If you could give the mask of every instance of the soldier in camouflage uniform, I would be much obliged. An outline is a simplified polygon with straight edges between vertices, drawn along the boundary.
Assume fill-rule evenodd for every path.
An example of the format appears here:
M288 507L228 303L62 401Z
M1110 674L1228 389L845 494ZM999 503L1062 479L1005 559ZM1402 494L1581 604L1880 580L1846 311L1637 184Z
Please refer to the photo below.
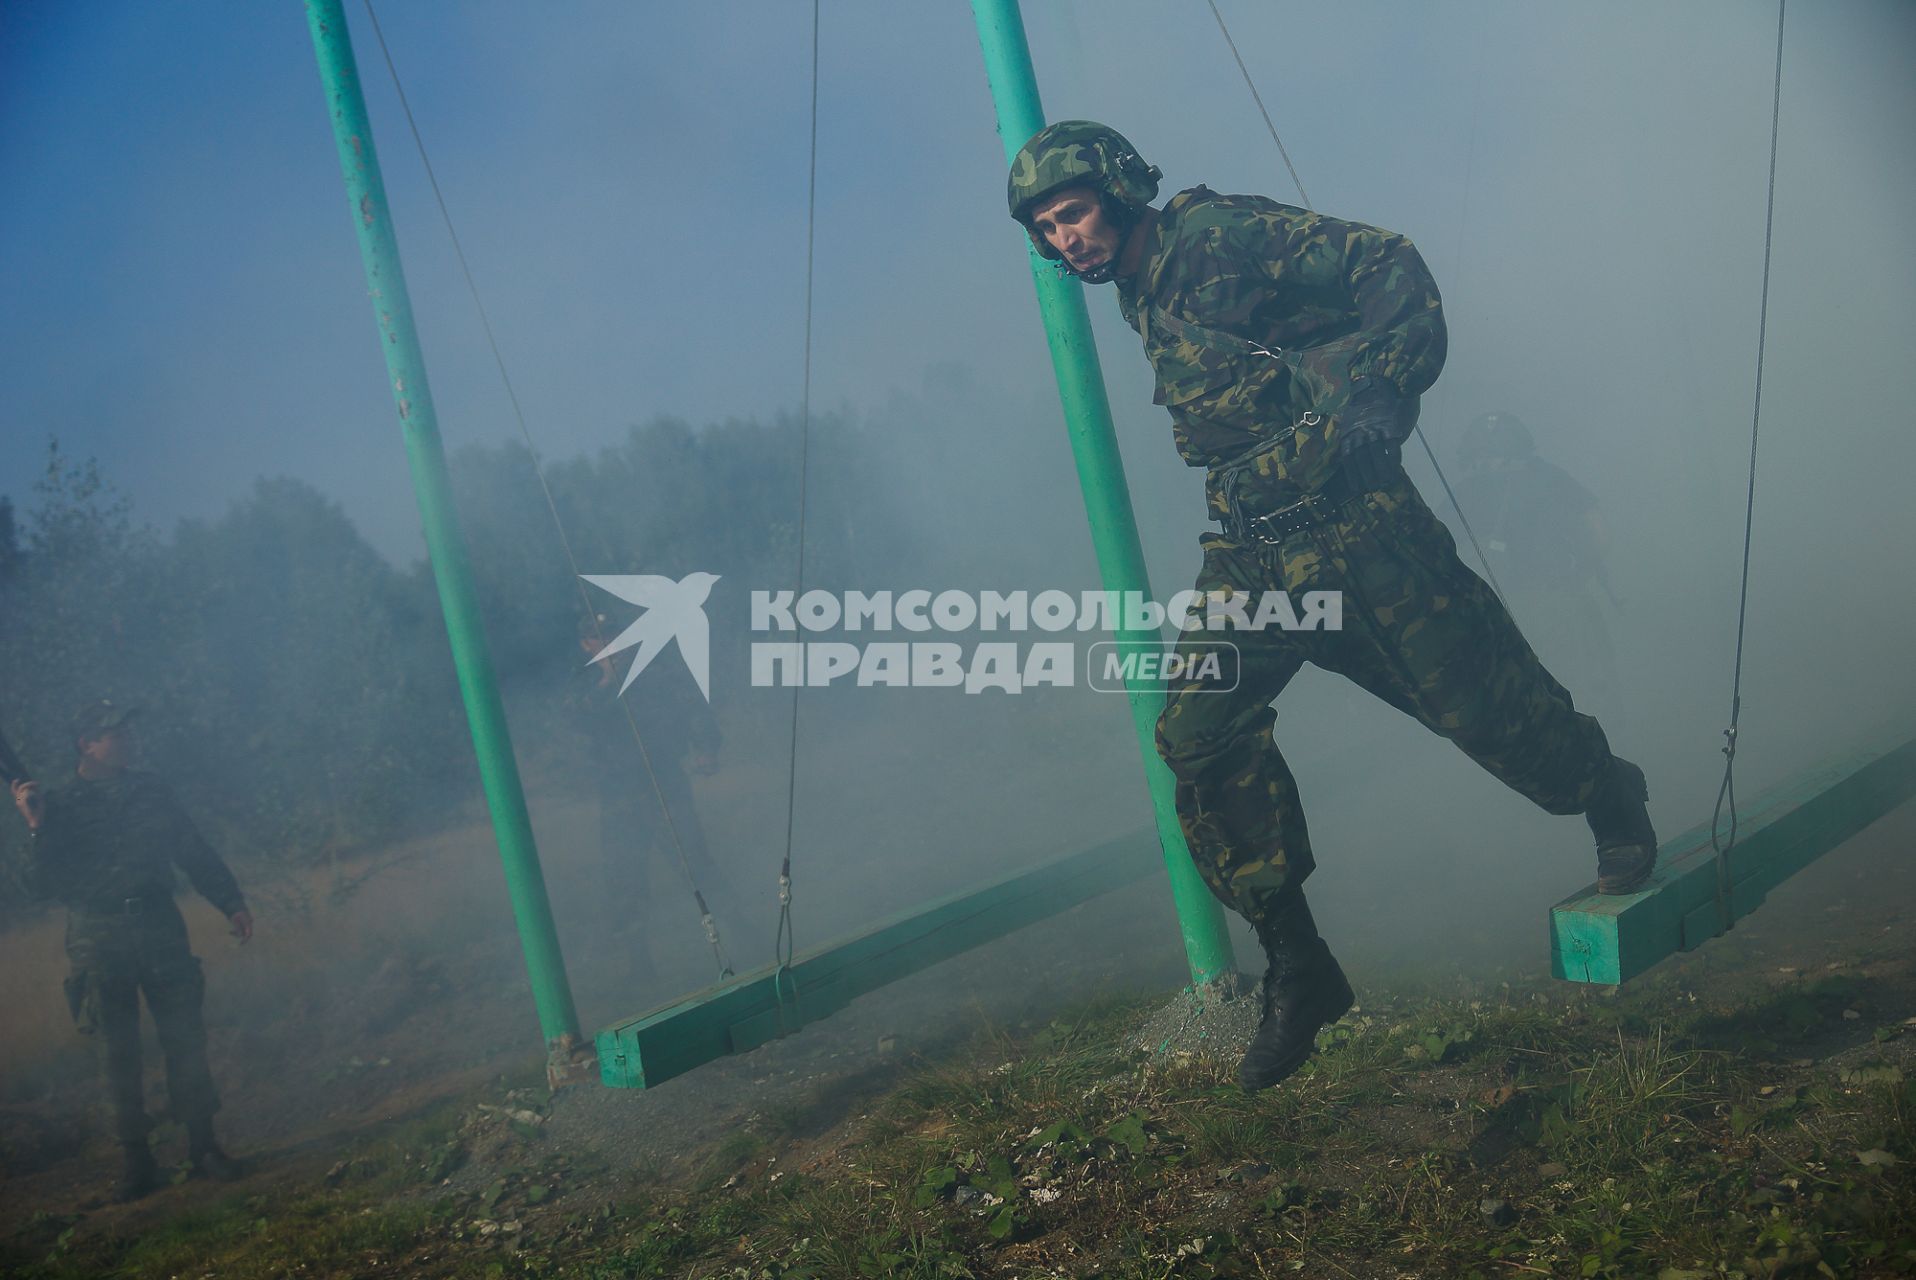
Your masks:
M1268 958L1262 1022L1239 1071L1246 1089L1285 1079L1310 1055L1317 1029L1348 1011L1354 994L1316 929L1301 890L1314 858L1293 777L1272 737L1274 700L1306 661L1340 673L1453 742L1503 782L1554 814L1586 814L1597 841L1600 891L1635 892L1652 873L1656 850L1642 770L1613 756L1601 728L1542 667L1487 586L1458 560L1451 537L1402 473L1399 451L1444 360L1447 336L1437 290L1415 247L1402 236L1254 196L1221 195L1199 185L1154 208L1159 176L1116 131L1090 121L1062 121L1034 135L1015 158L1007 185L1010 210L1041 255L1090 283L1116 282L1121 312L1141 337L1184 461L1207 469L1208 508L1222 531L1204 534L1196 591L1218 600L1273 591L1342 593L1341 630L1239 630L1239 682L1228 692L1199 677L1170 682L1157 745L1175 777L1179 819L1197 867L1216 897L1251 921ZM1199 630L1186 643L1215 643Z
M150 1122L145 1110L139 1008L142 992L155 1021L163 1054L171 1112L186 1126L193 1171L227 1181L239 1175L239 1166L219 1147L212 1126L220 1102L208 1067L202 1009L204 981L174 897L174 864L184 870L195 889L228 919L235 937L249 941L254 924L233 874L199 833L161 779L130 767L136 748L126 709L103 701L82 708L72 729L80 757L74 775L43 792L33 781L14 784L14 800L33 834L29 875L33 889L67 907L68 1002L79 1030L98 1039L116 1134L125 1160L115 1199L134 1200L161 1184L148 1141Z
M719 918L736 925L740 899L722 865L711 856L688 773L706 777L716 772L722 737L715 714L685 666L676 659L651 663L622 695L622 673L615 663L598 659L607 641L605 617L588 614L579 624L579 646L589 660L569 694L584 768L598 794L601 891L598 904L604 931L623 940L617 946L633 966L629 977L644 984L657 978L639 916L647 900L646 883L677 882L679 857ZM646 750L642 758L634 742L635 723Z
M1533 649L1558 669L1574 672L1588 705L1601 706L1612 725L1624 707L1610 631L1601 600L1617 603L1604 567L1609 535L1594 495L1568 472L1539 455L1528 427L1512 413L1495 412L1473 419L1461 432L1456 452L1459 468L1452 485L1456 502L1474 530L1494 583L1502 590Z

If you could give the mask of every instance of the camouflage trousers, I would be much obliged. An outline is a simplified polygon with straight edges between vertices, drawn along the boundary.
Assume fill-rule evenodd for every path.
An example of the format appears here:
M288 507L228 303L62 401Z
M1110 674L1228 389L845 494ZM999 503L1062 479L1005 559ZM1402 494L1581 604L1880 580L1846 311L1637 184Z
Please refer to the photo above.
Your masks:
M722 865L711 856L689 777L682 765L654 758L652 766L656 784L642 772L602 786L600 812L602 911L607 926L615 932L632 924L636 910L648 899L648 882L654 894L672 894L681 887L687 869L713 911L726 920L736 915L740 897ZM686 868L679 866L682 851Z
M208 1064L202 1011L204 982L199 961L190 951L185 924L175 904L164 898L131 915L70 910L65 941L71 967L65 990L77 1027L96 1040L108 1091L115 1137L123 1144L144 1143L151 1125L145 1109L140 1012L142 992L153 1016L164 1061L171 1113L183 1122L209 1119L220 1106Z
M1181 653L1227 638L1239 648L1237 687L1227 692L1197 676L1171 681L1157 729L1158 749L1175 776L1178 817L1197 868L1215 896L1255 924L1265 916L1275 893L1302 883L1315 862L1294 778L1275 742L1273 701L1307 661L1346 677L1455 744L1498 779L1553 814L1584 812L1612 757L1604 733L1539 662L1488 585L1459 561L1452 538L1406 480L1334 508L1322 524L1285 535L1276 545L1209 534L1200 539L1205 559L1194 589L1201 594L1247 594L1252 615L1263 592L1342 592L1342 629L1191 631L1180 642Z

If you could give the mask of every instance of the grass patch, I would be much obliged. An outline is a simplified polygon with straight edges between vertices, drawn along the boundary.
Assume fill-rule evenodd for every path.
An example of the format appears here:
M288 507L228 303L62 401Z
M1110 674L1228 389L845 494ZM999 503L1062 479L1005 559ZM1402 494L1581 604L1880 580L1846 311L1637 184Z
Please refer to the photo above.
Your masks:
M268 1280L289 1275L363 1275L383 1270L400 1275L423 1244L440 1234L456 1213L450 1203L391 1204L358 1197L314 1195L288 1200L235 1199L214 1208L185 1212L130 1239L100 1238L49 1250L37 1258L10 1257L5 1274L41 1280L93 1280L106 1275L131 1277L218 1276L225 1280ZM481 1275L476 1258L472 1267L439 1272L444 1275Z
M518 1215L510 1240L480 1221L492 1205L423 1191L422 1176L458 1140L457 1107L421 1116L353 1157L364 1176L291 1202L236 1201L133 1241L62 1239L57 1220L14 1242L6 1273L57 1280L81 1276L678 1276L762 1280L884 1277L1493 1276L1659 1277L1916 1274L1915 1088L1904 1072L1906 1041L1861 1030L1859 1050L1822 1063L1778 1063L1733 1047L1749 1025L1765 1033L1804 999L1825 1024L1861 999L1855 986L1754 993L1741 1012L1698 1008L1678 982L1662 982L1611 998L1548 985L1376 1003L1324 1033L1319 1053L1283 1087L1248 1096L1234 1085L1232 1063L1203 1058L1147 1059L1129 1044L1143 1004L1105 1001L1020 1031L990 1025L957 1052L920 1066L809 1160L802 1109L770 1109L717 1143L676 1183L633 1184L601 1168L616 1194L594 1211L548 1208L521 1176L493 1216Z

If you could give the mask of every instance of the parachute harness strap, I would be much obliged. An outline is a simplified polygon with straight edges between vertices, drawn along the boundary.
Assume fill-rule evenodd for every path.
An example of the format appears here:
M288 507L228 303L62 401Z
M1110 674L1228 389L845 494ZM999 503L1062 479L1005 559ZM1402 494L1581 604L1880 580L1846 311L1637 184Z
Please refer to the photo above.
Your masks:
M569 538L494 331L459 238L371 0L364 0L365 9L441 216L522 437L586 616L592 619L592 637L602 649L606 640L598 625L599 616L588 593ZM699 912L701 924L722 978L734 976L715 921L706 904L630 705L621 697L618 701L637 748L644 769L666 823L682 873Z
M1720 929L1727 932L1732 926L1729 854L1736 841L1737 825L1733 770L1739 735L1741 673L1745 636L1762 386L1767 325L1767 305L1771 270L1786 0L1779 0L1764 252L1748 480L1730 722L1723 731L1725 766L1712 821L1711 838L1716 874L1716 896ZM1729 816L1727 834L1718 835L1726 806Z
M797 535L794 599L802 597L805 561L811 383L812 377L813 313L818 136L819 76L819 0L813 0L811 64L811 92L804 302L804 339ZM798 759L799 685L793 684L788 759L788 778L785 846L778 882L779 911L774 947L777 966L774 988L779 1004L781 1030L788 983L796 1002L796 985L791 983L789 971L795 949L791 911L792 886L791 871L795 823L796 771Z
M1206 0L1279 154L1297 189L1304 208L1316 212L1314 207L1233 38L1215 0ZM1426 454L1478 558L1493 591L1509 613L1509 603L1476 537L1420 424L1413 424L1413 431Z
M1729 854L1736 840L1737 818L1734 788L1734 764L1740 730L1740 680L1747 619L1747 603L1759 437L1762 379L1767 333L1767 308L1772 258L1784 32L1787 0L1779 0L1772 110L1772 125L1758 342L1734 668L1730 725L1723 730L1725 767L1712 821L1711 838L1716 874L1716 899L1721 930L1732 928ZM1312 207L1270 116L1214 0L1206 0L1307 209ZM1491 584L1509 612L1509 604L1420 424L1416 433ZM1729 820L1727 832L1721 830L1726 808ZM1473 110L1473 159L1475 135Z

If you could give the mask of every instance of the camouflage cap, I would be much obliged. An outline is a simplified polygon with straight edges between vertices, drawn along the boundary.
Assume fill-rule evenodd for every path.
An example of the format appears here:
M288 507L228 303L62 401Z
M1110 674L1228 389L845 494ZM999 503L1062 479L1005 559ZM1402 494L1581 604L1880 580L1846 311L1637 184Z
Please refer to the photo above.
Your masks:
M108 699L101 699L87 704L75 713L72 723L73 735L76 740L94 738L122 725L137 712L138 708L118 704Z
M1010 216L1026 226L1040 255L1053 260L1059 256L1034 230L1028 216L1033 205L1059 190L1075 184L1089 184L1105 195L1135 209L1147 205L1157 194L1161 170L1143 161L1129 141L1110 126L1087 120L1066 120L1049 125L1026 142L1011 163L1007 191Z

